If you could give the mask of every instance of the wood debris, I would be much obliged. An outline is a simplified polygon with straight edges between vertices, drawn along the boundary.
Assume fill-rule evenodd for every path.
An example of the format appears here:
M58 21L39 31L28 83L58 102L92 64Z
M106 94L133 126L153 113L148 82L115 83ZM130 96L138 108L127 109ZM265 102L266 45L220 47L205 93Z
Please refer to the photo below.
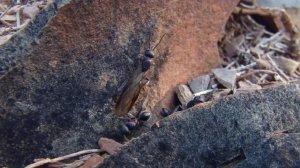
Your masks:
M188 86L186 85L179 85L176 91L177 95L178 98L181 103L181 104L185 105L190 101L192 100L194 96L193 95Z
M100 138L98 142L100 149L93 149L85 150L74 153L67 155L51 159L49 158L35 159L34 162L36 162L26 166L25 168L37 168L45 166L45 165L50 168L68 168L66 167L73 168L79 167L81 168L92 167L96 167L103 162L104 158L105 158L109 155L112 155L118 152L123 145L111 139L107 138Z
M209 86L205 84L198 82L198 86L191 87L190 85L191 81L197 81L197 78L190 80L188 84L191 88L204 88L198 91L198 93L194 93L194 97L204 95L209 98L206 101L214 100L231 94L251 91L261 89L282 83L288 83L296 80L300 78L299 66L300 62L300 42L299 27L293 21L284 9L276 8L267 8L257 7L254 0L242 0L228 21L225 28L225 35L219 44L220 54L224 63L222 67L212 70L212 74L208 74ZM180 101L183 106L187 102ZM179 100L181 96L177 93ZM212 94L211 97L206 95Z

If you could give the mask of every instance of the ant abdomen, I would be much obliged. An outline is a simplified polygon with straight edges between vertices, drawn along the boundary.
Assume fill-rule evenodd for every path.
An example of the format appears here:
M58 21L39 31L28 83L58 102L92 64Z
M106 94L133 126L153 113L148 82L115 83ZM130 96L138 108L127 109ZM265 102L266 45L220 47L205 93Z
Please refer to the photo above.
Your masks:
M151 58L145 56L143 59L142 66L142 72L145 72L150 69L151 65Z

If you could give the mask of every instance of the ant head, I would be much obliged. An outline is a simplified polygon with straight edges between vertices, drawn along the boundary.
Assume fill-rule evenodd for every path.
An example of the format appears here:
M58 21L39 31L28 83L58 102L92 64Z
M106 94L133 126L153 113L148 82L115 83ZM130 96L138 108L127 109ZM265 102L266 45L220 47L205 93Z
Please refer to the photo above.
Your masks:
M151 39L149 35L149 48L145 50L145 51L144 55L149 58L154 58L154 51L156 48L160 43L162 39L163 39L166 34L166 33L160 38L159 42L154 46L156 47L151 48L150 43L150 41Z
M154 53L152 49L146 49L144 54L145 56L150 58L154 58Z

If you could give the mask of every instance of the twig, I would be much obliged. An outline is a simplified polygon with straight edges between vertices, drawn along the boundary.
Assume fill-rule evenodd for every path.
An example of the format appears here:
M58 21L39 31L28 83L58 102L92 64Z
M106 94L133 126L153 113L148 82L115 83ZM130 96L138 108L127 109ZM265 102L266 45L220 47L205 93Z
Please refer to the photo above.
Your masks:
M239 71L241 71L252 68L253 67L256 65L256 62L252 62L254 63L251 63L247 65L243 66L245 65L243 65L238 68L234 69L234 70Z
M142 110L145 110L149 100L149 98L148 93L143 103L142 104Z
M59 157L52 159L49 158L43 159L35 163L29 165L24 168L35 168L46 164L58 162L60 161L69 159L75 157L86 154L94 153L98 153L105 152L101 149L91 149L89 150L85 150L74 153L60 157Z
M20 25L20 11L19 9L16 13L16 27L18 28ZM20 5L21 4L20 0L17 0L17 5Z
M237 62L235 61L234 61L230 63L224 68L229 69Z
M269 60L269 61L273 66L274 68L278 73L280 75L287 81L285 82L289 81L289 78L277 65L269 55L267 52L266 56Z
M194 96L198 96L209 93L215 90L211 89L209 90L207 90L199 92L194 94Z
M237 76L237 80L240 80L248 77L249 76L259 73L263 73L267 74L276 75L277 73L273 71L269 70L251 70L251 71L245 74L238 77Z
M258 83L260 83L265 80L268 76L268 74L263 74L257 82Z
M0 19L7 13L12 6L11 4L11 6L6 9L8 10L6 10L0 15Z
M166 34L165 32L162 37L161 37L159 41L152 50L154 51L155 49L160 43Z

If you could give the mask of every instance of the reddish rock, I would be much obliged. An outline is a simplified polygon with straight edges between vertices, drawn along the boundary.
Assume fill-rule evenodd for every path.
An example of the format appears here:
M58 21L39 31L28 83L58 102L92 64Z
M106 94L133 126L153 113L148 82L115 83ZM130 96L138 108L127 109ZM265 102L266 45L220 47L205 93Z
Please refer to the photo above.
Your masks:
M98 142L99 147L106 152L111 155L117 153L123 145L111 139L105 138L100 138L100 140Z
M60 155L83 149L87 146L94 146L93 142L99 136L115 137L115 119L111 118L112 110L115 104L113 100L117 89L125 80L129 80L140 63L141 56L148 46L150 35L152 47L157 43L164 33L167 33L155 51L154 64L147 73L151 83L138 98L143 100L146 94L149 93L149 102L146 108L160 116L161 107L167 107L172 104L176 85L183 84L195 77L209 72L220 63L217 44L222 35L226 21L238 0L190 0L186 1L160 0L143 1L137 0L128 1L94 0L71 0L66 3L53 5L53 9L60 9L56 11L43 11L35 18L47 21L40 14L56 14L40 32L34 29L23 31L30 33L38 32L37 39L31 39L30 45L16 39L13 45L0 51L10 51L7 55L7 64L11 65L12 69L4 68L0 72L10 72L0 79L0 114L1 118L0 127L0 151L3 155L0 159L1 163L8 163L9 167L24 167L20 164L31 162L34 158L43 154ZM20 49L28 51L29 55L13 56L19 58L17 62L10 60L12 53ZM15 102L25 102L34 109L20 109ZM18 142L18 137L22 137L22 143ZM14 126L14 133L11 132L11 126ZM18 152L18 158L14 154Z
M103 162L104 158L101 156L97 154L94 155L90 157L90 158L85 161L83 165L78 168L95 168Z

